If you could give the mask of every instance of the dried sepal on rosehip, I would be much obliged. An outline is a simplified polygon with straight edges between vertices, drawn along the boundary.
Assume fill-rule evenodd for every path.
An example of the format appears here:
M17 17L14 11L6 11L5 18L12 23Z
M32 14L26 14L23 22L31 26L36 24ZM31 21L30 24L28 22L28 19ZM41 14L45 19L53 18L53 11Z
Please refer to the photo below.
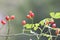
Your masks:
M9 18L12 20L16 19L15 18L15 16L13 15Z
M6 21L2 20L1 19L1 24L5 25L6 23Z
M54 24L54 20L52 18L49 23L52 24Z
M58 28L55 32L57 36L58 35L60 31L59 30Z
M26 21L24 19L22 22L22 25L25 25L26 23Z
M4 18L8 21L11 19L9 18L11 17L7 16Z
M45 25L48 25L49 23L49 21L47 20L45 20Z

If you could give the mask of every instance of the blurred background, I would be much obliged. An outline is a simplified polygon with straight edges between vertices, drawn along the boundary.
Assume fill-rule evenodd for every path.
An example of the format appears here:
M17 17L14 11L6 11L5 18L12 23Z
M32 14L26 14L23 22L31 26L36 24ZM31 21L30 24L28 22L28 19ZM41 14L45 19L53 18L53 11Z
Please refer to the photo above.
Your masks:
M15 17L15 20L10 22L10 27L11 25L10 30L10 34L17 34L22 32L23 25L22 27L21 22L23 20L27 20L28 23L31 23L31 20L26 19L26 16L29 12L31 9L35 14L34 23L37 23L41 20L45 18L49 18L50 17L49 13L52 12L60 12L60 0L0 0L0 20L4 20L3 19L5 20L5 16L10 15L8 16L15 15L16 19ZM32 40L37 40L36 36L30 36L22 35L18 35L20 36L15 36L9 37L9 39L7 40L30 40L28 39L32 38ZM7 30L8 26L7 28L7 24L4 26L3 27L3 29L1 23L0 26L1 29L2 27L1 31L0 29L0 34L6 34ZM60 25L60 20L56 20L55 18L55 22L57 23L57 27L60 27L60 26L59 23ZM5 37L0 37L0 40L5 40ZM47 40L46 37L45 40ZM42 40L44 40L43 38Z

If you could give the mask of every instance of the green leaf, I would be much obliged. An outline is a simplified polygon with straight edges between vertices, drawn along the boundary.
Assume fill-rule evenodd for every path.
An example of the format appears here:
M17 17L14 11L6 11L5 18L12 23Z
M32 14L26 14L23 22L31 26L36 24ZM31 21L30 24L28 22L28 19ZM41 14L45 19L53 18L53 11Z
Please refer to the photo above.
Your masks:
M39 25L40 24L36 23L35 26L38 27Z
M38 23L41 24L42 27L44 24L44 20L42 20Z
M59 19L60 17L60 12L54 13L55 12L51 12L50 15L52 18Z
M34 30L37 30L39 25L37 22L34 27Z
M60 12L58 12L55 14L55 18L58 19L60 18Z
M35 32L38 28L39 27L34 27Z
M48 21L52 18L46 18L42 20L38 23L42 25L41 26L45 25L44 22L45 24L45 20L49 20Z
M34 27L34 24L28 24L24 25L25 28L29 29Z
M55 13L53 12L51 12L50 15L52 18L55 18Z

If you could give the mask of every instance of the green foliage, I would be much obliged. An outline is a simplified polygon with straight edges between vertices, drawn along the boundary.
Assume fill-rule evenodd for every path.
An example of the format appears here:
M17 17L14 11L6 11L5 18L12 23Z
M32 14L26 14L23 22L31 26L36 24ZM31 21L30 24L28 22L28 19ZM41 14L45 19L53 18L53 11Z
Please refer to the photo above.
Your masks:
M54 13L55 12L51 12L50 15L52 18L59 19L60 17L60 12Z
M28 29L34 28L32 29L37 30L39 25L38 23L34 24L27 24L23 26Z
M24 25L25 28L30 29L32 28L36 31L39 27L40 26L44 27L43 26L43 24L45 28L47 28L51 27L48 25L48 27L45 26L45 21L47 20L49 21L54 18L59 18L56 16L60 15L58 14L60 13L55 14L53 12L50 14L53 18L46 18L42 20L38 23L32 24L28 24ZM47 37L49 39L47 40L51 40L51 36L53 36L48 34L42 33L41 33L40 37L41 35ZM56 30L58 28L51 28L51 30ZM42 28L41 30L43 31ZM53 13L54 15L53 17ZM54 17L55 15L56 17ZM48 31L48 30L47 29L47 31ZM59 16L59 17L60 17L60 16Z
M39 25L37 22L34 27L34 30L37 30Z
M42 25L40 26L44 25L44 20L42 20L38 23Z
M45 20L51 21L49 20L52 18L46 18L42 20L38 23L34 24L27 24L23 26L28 29L34 28L32 29L37 30L39 25L40 26L41 26L45 25Z
M34 27L34 24L28 24L24 25L25 28L30 29Z

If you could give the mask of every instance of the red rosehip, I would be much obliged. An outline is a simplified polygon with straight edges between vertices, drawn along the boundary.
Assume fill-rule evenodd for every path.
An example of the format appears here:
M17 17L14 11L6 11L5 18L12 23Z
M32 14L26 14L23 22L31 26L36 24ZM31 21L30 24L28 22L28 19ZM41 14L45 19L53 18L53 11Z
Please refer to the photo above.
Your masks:
M26 23L26 21L24 19L22 22L22 25L25 25Z
M13 14L10 18L11 20L15 19L15 16Z
M9 16L6 16L5 18L8 22L10 20Z
M56 24L54 24L56 23L52 24L52 28L56 28Z
M25 16L29 19L31 19L31 16L29 15Z
M4 26L6 23L6 21L2 20L1 21L1 22Z
M29 15L33 18L34 17L34 13L30 13Z

